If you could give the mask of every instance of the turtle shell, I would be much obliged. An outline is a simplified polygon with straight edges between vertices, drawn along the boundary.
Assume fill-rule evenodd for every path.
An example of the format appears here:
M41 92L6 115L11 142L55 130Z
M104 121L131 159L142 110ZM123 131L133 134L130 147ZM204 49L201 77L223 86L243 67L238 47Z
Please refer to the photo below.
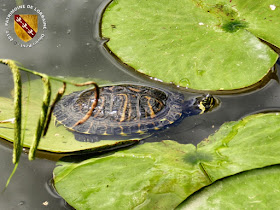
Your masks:
M176 121L181 117L184 98L182 94L156 88L138 85L126 84L125 85L105 86L100 88L100 96L97 105L90 118L82 124L74 126L76 122L83 118L89 110L94 99L95 91L91 89L83 91L75 92L63 97L56 105L53 113L57 121L62 124L67 128L72 131L84 134L105 135L124 135L143 134L153 130L158 130Z

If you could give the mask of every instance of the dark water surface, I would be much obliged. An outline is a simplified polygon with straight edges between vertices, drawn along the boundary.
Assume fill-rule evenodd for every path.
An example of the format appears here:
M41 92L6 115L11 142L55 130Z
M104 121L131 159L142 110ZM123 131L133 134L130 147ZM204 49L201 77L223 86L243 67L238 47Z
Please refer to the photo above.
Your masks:
M89 77L98 78L115 82L139 82L151 85L152 84L171 89L176 88L154 82L127 69L116 61L106 52L98 35L98 17L106 2L102 0L74 0L24 1L24 5L33 5L40 9L45 15L48 29L42 42L31 48L21 48L10 42L6 36L4 25L5 19L9 12L16 6L15 1L0 0L0 58L7 58L16 60L22 63L25 67L52 75ZM221 102L220 107L210 113L186 118L178 125L162 131L146 140L148 142L159 141L166 139L176 140L181 143L191 143L196 144L215 131L226 121L237 120L247 115L258 112L280 110L280 88L277 80L271 80L265 87L247 93L231 95L218 95ZM0 195L0 209L71 209L64 201L52 192L49 186L55 162L44 158L38 158L34 161L29 162L25 153L21 159L18 169L7 190ZM12 159L12 148L3 142L0 146L0 192L3 188L13 168ZM0 65L0 96L10 97L10 92L13 87L13 80L9 70L5 65ZM184 92L187 98L199 94Z

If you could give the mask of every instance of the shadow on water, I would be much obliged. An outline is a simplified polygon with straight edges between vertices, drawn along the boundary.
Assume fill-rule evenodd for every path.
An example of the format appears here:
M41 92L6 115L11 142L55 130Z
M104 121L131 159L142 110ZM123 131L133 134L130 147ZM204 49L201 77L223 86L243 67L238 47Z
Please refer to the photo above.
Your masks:
M53 75L70 76L78 76L98 78L115 82L139 82L166 88L183 93L187 99L201 94L196 92L187 92L182 89L150 80L145 75L140 75L133 70L127 71L127 66L122 64L110 55L103 46L98 34L99 25L96 23L102 11L101 10L109 1L98 0L94 1L38 1L26 0L25 4L33 5L41 9L46 17L48 28L45 39L32 48L24 49L9 42L6 36L5 30L0 29L0 41L1 47L0 58L10 58L23 63L25 67ZM165 139L176 140L180 143L189 144L196 144L214 132L225 122L239 119L252 113L276 111L280 111L280 88L277 79L279 75L279 61L268 77L258 83L258 88L252 87L233 95L223 95L219 92L215 92L221 103L218 108L208 113L185 118L177 125L161 131L147 138L144 142L158 142ZM58 159L66 154L52 154L45 152L39 152L36 161L28 161L27 155L23 154L17 171L8 188L0 197L0 209L72 209L53 191L51 186L52 172ZM1 176L0 189L4 188L5 183L13 169L12 161L12 149L11 144L4 141L0 144L0 156ZM12 78L7 66L0 65L0 96L8 97L13 87ZM9 2L0 0L0 23L4 22L7 15L15 6L14 0ZM86 158L93 157L97 154L90 154L83 156L73 156L63 159L69 161L81 161Z

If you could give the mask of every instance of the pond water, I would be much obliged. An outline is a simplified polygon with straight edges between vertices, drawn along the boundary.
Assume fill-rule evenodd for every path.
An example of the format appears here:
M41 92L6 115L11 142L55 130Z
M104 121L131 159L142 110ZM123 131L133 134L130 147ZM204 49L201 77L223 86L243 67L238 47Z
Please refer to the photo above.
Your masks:
M8 41L4 27L0 28L0 58L7 58L19 61L27 68L53 75L68 76L78 76L96 78L117 82L139 82L151 85L182 91L173 87L153 81L130 70L118 62L106 52L98 35L98 18L101 13L101 9L106 5L106 1L101 0L81 1L70 0L60 1L51 0L47 1L33 1L23 1L27 5L33 5L42 10L46 18L48 28L44 39L32 48L21 48ZM178 125L160 132L144 141L148 142L159 141L166 139L171 139L186 144L190 143L196 144L215 131L226 121L237 120L249 114L266 111L280 110L280 89L279 84L276 80L272 79L263 87L246 93L230 95L217 95L221 102L220 106L211 113L186 118ZM51 190L50 183L52 176L52 172L56 162L49 159L58 159L53 155L42 155L34 161L28 161L27 155L23 153L18 169L9 186L0 196L0 209L72 209L64 201ZM4 141L0 144L0 189L4 189L5 183L13 169L11 145ZM0 96L10 97L10 92L14 86L10 70L4 65L0 65ZM6 16L16 5L15 1L0 0L0 26L4 24ZM196 96L200 94L183 91L186 97ZM278 64L275 69L280 69Z

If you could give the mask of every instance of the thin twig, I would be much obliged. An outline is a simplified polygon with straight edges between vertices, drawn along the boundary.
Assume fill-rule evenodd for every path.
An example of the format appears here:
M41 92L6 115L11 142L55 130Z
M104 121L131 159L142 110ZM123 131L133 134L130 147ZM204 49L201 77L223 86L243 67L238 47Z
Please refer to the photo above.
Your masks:
M75 84L75 86L79 86L94 85L95 95L95 97L90 109L83 118L79 120L79 121L75 123L73 127L74 127L87 121L92 114L94 110L97 105L99 97L99 88L97 84L94 82L90 81L88 82L79 84Z
M70 81L63 79L47 75L43 73L38 72L33 70L28 69L21 66L18 67L18 68L23 71L28 72L41 77L47 77L51 80L62 82L62 83L65 82L65 83L77 86L82 86L84 85L80 85L71 81ZM0 61L1 63L1 58Z
M31 70L24 67L20 66L17 66L19 70L20 70L31 73L35 75L42 77L40 78L44 78L48 77L51 80L58 81L63 83L64 82L68 84L70 84L76 86L81 86L92 85L93 82L89 82L83 83L78 84L74 82L60 78L55 77L47 75L48 74L41 73L34 70ZM6 59L0 59L0 63L6 64L7 66L7 62L11 61L15 63L16 64L17 62L12 60ZM18 64L20 65L20 63Z

